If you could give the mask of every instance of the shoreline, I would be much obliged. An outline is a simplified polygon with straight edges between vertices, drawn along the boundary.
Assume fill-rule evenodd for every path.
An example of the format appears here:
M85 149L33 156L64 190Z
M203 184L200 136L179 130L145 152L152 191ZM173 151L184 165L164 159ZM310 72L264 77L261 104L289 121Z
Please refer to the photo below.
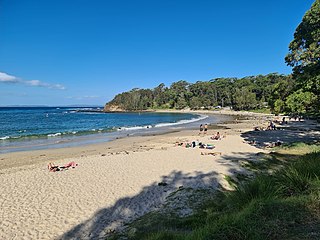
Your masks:
M258 123L266 121L267 115L259 116L225 124L216 124L220 131L228 136L220 141L213 142L208 139L217 130L209 126L208 135L198 136L198 129L180 129L179 131L152 136L131 136L105 143L72 148L51 149L35 151L0 154L0 204L2 208L1 217L4 221L0 226L0 238L7 239L44 239L90 239L94 236L104 236L108 232L123 226L123 224L162 206L169 195L180 187L205 188L215 189L220 186L229 187L224 176L231 175L242 170L238 159L256 159L256 153L264 151L243 142L240 134L248 130ZM196 148L186 148L174 146L176 142L191 141L198 139L206 143L212 143L216 146L213 151L222 152L221 156L202 155L203 151L212 151ZM60 166L72 161L80 164L75 169L59 172L49 172L47 168L48 162L53 162ZM158 184L162 182L167 182L169 187L163 188Z
M112 141L119 138L123 138L129 135L134 135L138 136L154 134L161 134L164 132L168 132L175 128L186 127L194 127L193 123L201 121L203 117L199 114L195 113L190 113L174 112L178 114L186 114L190 115L184 119L174 122L166 122L154 123L154 125L149 125L125 126L117 128L113 126L112 130L95 129L83 131L87 133L82 134L76 131L71 133L71 132L66 133L61 131L55 133L26 136L16 137L11 137L7 136L1 139L0 140L0 155L4 153L9 153L33 150L39 150L74 147L78 146L82 146ZM221 121L218 118L217 121Z
M151 141L161 135L172 134L179 132L198 128L198 124L202 121L208 121L205 119L200 119L192 123L177 125L177 128L164 127L151 132L138 132L137 134L130 132L123 132L123 134L113 137L103 137L99 140L97 135L90 135L83 137L89 139L89 137L94 139L92 144L88 141L76 142L71 146L55 146L54 144L50 145L44 144L42 149L20 150L16 151L0 153L0 170L16 167L22 167L44 162L58 161L57 156L61 159L66 158L76 157L80 158L85 156L97 154L107 154L106 148L116 154L124 147L126 151L134 149L133 144L131 147L130 142L141 143ZM227 121L231 121L228 117L224 117L225 114L213 114L206 112L195 111L197 112L189 112L195 114L207 114L210 120L210 115L218 115L221 117L216 119L218 122L213 124L222 124ZM169 112L182 113L179 111L171 111ZM123 147L117 147L118 145Z

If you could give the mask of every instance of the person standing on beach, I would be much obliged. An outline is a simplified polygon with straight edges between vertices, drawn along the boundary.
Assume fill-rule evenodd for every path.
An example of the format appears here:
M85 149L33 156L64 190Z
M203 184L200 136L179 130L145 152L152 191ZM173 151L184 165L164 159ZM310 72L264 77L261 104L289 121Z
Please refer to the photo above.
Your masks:
M208 129L208 125L206 123L204 126L204 134L207 134Z
M199 134L200 136L203 131L203 124L201 124L200 127L199 132Z

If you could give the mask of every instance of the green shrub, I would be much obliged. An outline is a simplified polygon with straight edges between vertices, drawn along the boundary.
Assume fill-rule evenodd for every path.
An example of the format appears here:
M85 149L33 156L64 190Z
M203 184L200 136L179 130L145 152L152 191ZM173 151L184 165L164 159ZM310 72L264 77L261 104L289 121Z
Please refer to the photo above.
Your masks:
M314 181L317 181L320 175L320 153L311 153L299 158L299 160L293 163L286 168L280 171L276 174L277 182L278 186L282 193L286 196L309 193Z
M236 190L227 194L227 201L229 202L229 206L234 206L232 207L240 208L251 202L253 200L262 198L267 199L276 197L278 194L278 189L276 185L273 177L264 175L260 175L262 176L258 176L253 180L240 185L236 186Z

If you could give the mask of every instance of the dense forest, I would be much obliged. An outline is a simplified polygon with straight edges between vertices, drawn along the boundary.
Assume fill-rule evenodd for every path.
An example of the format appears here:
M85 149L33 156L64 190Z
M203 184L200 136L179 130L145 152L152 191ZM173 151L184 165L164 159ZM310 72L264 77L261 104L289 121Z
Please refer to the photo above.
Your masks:
M273 73L266 75L250 76L242 78L218 78L206 81L199 81L195 83L189 83L183 80L174 83L167 87L162 83L158 86L152 89L142 89L136 88L129 91L116 95L114 99L106 104L105 111L109 110L116 106L120 109L128 111L138 111L152 109L211 109L223 107L229 107L235 110L269 109L274 113L306 114L319 117L320 97L320 0L316 0L311 7L305 14L302 21L296 29L293 40L289 45L289 52L285 58L285 62L292 67L293 73L289 75L284 75Z

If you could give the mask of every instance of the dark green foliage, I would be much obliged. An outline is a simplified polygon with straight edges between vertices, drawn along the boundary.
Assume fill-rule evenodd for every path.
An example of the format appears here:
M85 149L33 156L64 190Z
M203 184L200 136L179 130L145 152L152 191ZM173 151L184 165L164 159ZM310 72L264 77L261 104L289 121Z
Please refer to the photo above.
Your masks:
M310 10L307 11L295 32L293 41L289 44L289 53L285 59L286 63L293 68L293 74L286 76L273 73L266 75L249 76L240 79L234 78L218 78L202 82L200 81L193 84L187 82L183 80L175 82L168 88L162 83L157 87L153 89L134 89L130 91L119 94L111 101L107 105L115 105L125 110L133 111L137 111L149 109L166 108L181 109L185 108L198 109L210 109L217 106L226 107L230 107L236 110L253 110L269 108L275 113L287 113L303 115L306 114L320 117L320 0L316 0L313 4Z
M289 166L283 170L281 175L277 178L279 187L281 190L282 194L289 196L299 194L309 193L312 189L313 183L317 183L320 176L320 170L319 163L320 159L319 157L319 153L312 153L306 155L300 160Z
M319 113L320 103L320 0L315 0L315 1L309 10L305 14L301 22L294 33L294 38L289 47L289 53L285 59L289 66L293 67L293 78L297 81L296 90L301 94L309 96L309 104L308 102L309 111L316 114ZM292 105L296 108L291 109L299 112L296 113L301 113L295 105L293 100L291 105Z
M234 208L241 208L255 199L265 199L274 198L278 193L278 187L276 186L274 178L264 175L262 175L257 177L254 181L245 182L236 187L236 190L229 195L227 200L233 203L228 205L232 206Z
M195 109L211 109L217 106L226 107L230 107L236 110L265 109L268 107L279 109L279 103L274 103L280 98L285 105L286 98L289 94L290 90L288 87L292 81L290 76L286 76L273 73L273 74L244 77L240 79L234 78L219 78L204 82L199 81L193 84L187 82L182 80L174 83L169 87L165 87L163 83L153 89L141 89L135 88L130 91L119 94L111 101L106 105L115 105L125 110L132 111L137 111L151 109L167 108L180 109L188 108ZM285 109L283 106L281 110Z

